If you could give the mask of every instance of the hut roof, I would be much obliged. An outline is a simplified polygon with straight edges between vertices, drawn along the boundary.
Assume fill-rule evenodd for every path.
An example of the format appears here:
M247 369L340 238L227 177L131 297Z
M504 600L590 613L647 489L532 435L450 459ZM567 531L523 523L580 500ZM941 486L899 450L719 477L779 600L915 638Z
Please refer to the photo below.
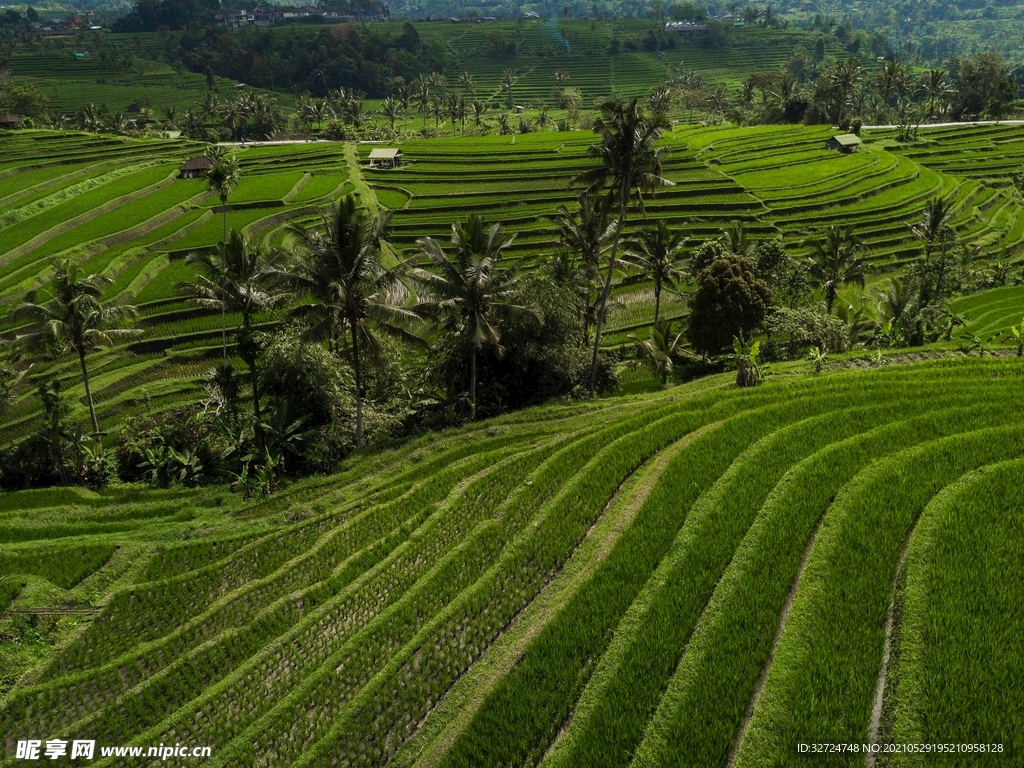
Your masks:
M392 160L401 155L401 150L394 148L375 148L370 151L369 158L371 160Z
M856 146L862 144L862 140L854 134L844 134L842 135L837 135L832 137L832 140L843 146Z
M187 161L178 169L183 172L188 171L204 171L209 169L213 166L213 162L210 158L203 156L195 157Z

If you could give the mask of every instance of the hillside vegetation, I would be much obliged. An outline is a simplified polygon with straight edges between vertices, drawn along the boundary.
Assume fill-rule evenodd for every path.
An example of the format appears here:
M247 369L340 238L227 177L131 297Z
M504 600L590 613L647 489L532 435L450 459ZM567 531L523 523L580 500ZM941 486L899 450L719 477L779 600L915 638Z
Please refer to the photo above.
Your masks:
M142 336L125 347L95 353L90 364L97 378L92 389L102 427L109 429L140 408L163 408L196 395L220 352L220 314L187 304L173 288L196 273L183 257L190 251L215 247L224 226L203 180L176 180L178 164L203 149L199 144L41 131L12 134L0 164L0 334L10 339L25 328L6 314L28 292L45 286L52 273L51 256L68 256L113 280L103 294L108 300L131 301L140 308ZM690 237L690 250L739 221L754 240L781 236L784 247L801 257L806 237L832 224L851 225L863 239L872 284L899 275L924 252L912 229L929 198L938 197L949 203L953 225L967 244L1003 266L1003 281L1019 262L1024 229L1024 211L1009 179L1018 169L1021 130L1013 125L922 131L922 141L905 148L891 141L887 132L870 133L860 153L840 156L823 148L830 131L822 127L781 126L746 128L676 128L666 139L665 175L677 184L645 199L647 220L664 220ZM575 205L568 178L587 167L592 133L548 132L512 136L402 142L407 164L397 169L369 169L365 162L371 146L324 143L253 147L236 151L243 178L232 194L227 224L258 242L284 244L289 223L314 223L321 207L354 190L371 209L392 211L389 247L397 259L415 256L419 237L446 238L451 224L474 212L518 235L507 253L529 269L560 246L555 218L559 205ZM653 312L652 282L641 275L617 282L609 315L607 344L623 344L626 333L649 326ZM24 390L0 426L0 443L26 436L38 428L42 411L34 394ZM72 355L37 363L32 377L60 379L64 393L85 405L76 359ZM669 317L686 317L684 298L666 293L664 308ZM635 209L626 232L648 225ZM1022 319L1008 315L1006 325L991 332L1005 331ZM280 319L266 314L261 324Z
M990 742L1021 755L1024 712L1020 698L1021 582L1012 577L1024 553L1021 519L1021 363L1015 359L949 361L776 377L758 389L738 390L723 376L646 396L536 409L359 455L338 475L298 482L272 498L245 503L221 491L45 490L3 496L3 572L14 586L0 631L32 629L34 640L0 645L4 676L0 731L9 756L17 738L90 736L102 744L213 744L213 766L793 765L800 742ZM977 754L929 755L927 765L977 765ZM831 765L864 765L863 752L830 756ZM918 757L903 754L878 765L918 765ZM71 612L96 605L96 616Z

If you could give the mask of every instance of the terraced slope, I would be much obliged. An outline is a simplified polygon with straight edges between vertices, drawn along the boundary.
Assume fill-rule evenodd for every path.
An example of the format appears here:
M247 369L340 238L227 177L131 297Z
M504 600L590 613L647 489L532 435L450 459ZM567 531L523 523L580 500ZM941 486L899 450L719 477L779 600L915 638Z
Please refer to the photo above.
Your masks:
M134 301L142 310L143 337L125 350L96 354L89 363L101 379L94 388L101 423L109 427L144 401L162 408L193 394L218 351L220 317L185 305L174 293L174 284L192 275L183 257L190 251L212 247L220 240L223 224L217 201L207 196L203 182L174 180L176 165L200 149L185 142L132 140L86 134L27 131L11 135L0 164L0 333L8 337L19 332L4 316L13 304L48 280L50 255L70 255L115 279L107 295ZM847 157L822 149L830 130L820 127L780 126L747 128L679 127L668 136L664 174L675 183L632 209L626 235L658 218L685 229L692 245L716 236L733 221L743 221L754 238L781 235L790 251L798 255L803 238L831 223L850 224L866 239L874 279L901 270L922 252L908 225L919 220L925 200L938 193L953 202L957 231L983 254L1016 264L1024 235L1024 209L1007 189L925 164L933 161L892 145L886 133L869 136L861 152ZM557 244L554 219L560 205L575 206L569 179L593 163L587 154L593 133L548 131L521 135L405 141L401 146L408 164L396 169L366 168L370 146L324 142L254 147L238 152L244 178L229 200L228 224L255 239L282 245L290 221L313 221L319 207L351 190L372 207L391 210L393 250L409 255L421 236L449 237L451 223L473 211L517 234L511 254L529 261L552 253ZM646 328L654 315L651 283L632 281L615 288L605 343L624 344L628 333ZM38 428L37 399L26 394L0 429L0 442L23 437ZM65 390L85 407L76 361L69 358L36 365L33 376L60 376ZM966 128L969 141L1012 143L1020 129L975 135ZM686 313L685 300L665 294L664 307L669 317L680 318ZM1002 166L1009 172L1013 155L1007 154Z
M855 154L843 155L824 149L824 141L836 131L826 127L783 126L754 129L684 129L676 134L698 152L698 157L718 167L763 202L771 212L767 215L787 243L797 244L804 236L829 225L851 226L866 241L868 262L885 271L897 271L924 252L907 225L918 223L926 200L938 196L948 200L954 209L953 224L963 239L989 255L1004 254L1017 259L1024 247L1024 210L1017 199L1003 190L977 182L975 174L961 174L959 150L951 146L948 153L957 158L957 166L932 165L915 152L875 143L876 139L886 140L888 134L866 133L866 144ZM961 161L969 163L969 152Z
M1010 755L1024 749L1024 707L1011 682L1020 674L1022 589L1015 575L1024 545L1018 482L1023 441L1020 361L962 359L773 379L757 390L737 390L722 376L642 398L538 409L359 457L339 476L306 481L270 499L247 505L216 491L140 496L49 491L0 498L4 529L0 566L27 584L14 609L58 604L100 608L99 616L60 619L80 624L42 666L31 670L1 699L0 732L10 755L16 738L89 735L101 744L213 744L213 765L378 766L793 765L798 742L869 743L899 734L920 742L999 741ZM930 756L929 765L976 765L976 755ZM829 756L830 765L864 765L864 753Z
M1024 323L1024 286L1008 286L978 293L956 299L951 305L951 310L966 317L968 321L968 329L980 338L985 339L1000 332L1007 336L1011 335L1009 329Z

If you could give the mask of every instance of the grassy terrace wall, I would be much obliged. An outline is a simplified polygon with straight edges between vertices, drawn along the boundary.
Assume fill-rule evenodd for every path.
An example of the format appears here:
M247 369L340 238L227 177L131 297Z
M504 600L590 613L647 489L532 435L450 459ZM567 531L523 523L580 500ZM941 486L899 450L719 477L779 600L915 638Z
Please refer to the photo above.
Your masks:
M174 284L192 275L183 258L189 251L215 246L224 226L217 201L206 195L204 182L175 180L178 165L202 149L187 142L127 139L70 132L23 131L7 135L0 165L0 334L10 337L19 331L5 316L13 304L48 280L48 256L69 255L114 278L108 296L133 300L142 309L143 338L126 348L92 356L100 424L110 427L142 404L161 408L193 394L218 351L219 317L185 306L174 294ZM751 128L678 126L666 138L665 174L676 185L644 199L647 220L664 219L688 232L692 245L716 236L733 221L743 221L754 238L780 236L795 255L804 237L831 223L850 224L865 238L874 279L899 273L922 249L910 230L928 198L940 194L953 202L957 231L986 256L1016 263L1024 236L1024 217L1018 197L1004 182L1014 171L1022 128L1005 126L922 131L922 141L907 147L896 145L890 132L868 133L860 153L843 156L823 149L829 128L786 126ZM391 242L398 255L415 253L417 239L427 235L447 239L451 223L474 211L518 234L511 252L517 259L549 255L557 244L553 219L560 205L575 206L569 180L587 166L592 133L547 131L529 134L405 141L400 145L407 163L398 169L368 169L369 146L320 142L238 149L244 179L229 199L228 225L273 244L284 244L287 223L315 220L317 209L353 189L371 206L393 210ZM617 287L609 318L607 343L623 343L626 333L646 327L654 313L652 285L641 281ZM37 429L37 399L26 394L0 427L0 441L21 438ZM58 376L84 409L76 359L66 358L37 364L33 376ZM960 154L984 156L999 171L991 177L970 172L974 159L963 161ZM662 305L670 318L686 314L685 300L665 294ZM645 224L639 207L632 209L627 235Z
M304 480L265 500L245 504L220 489L169 492L51 490L0 496L0 575L16 585L3 599L15 611L44 606L99 607L98 615L48 615L64 642L34 663L12 644L0 646L5 672L0 691L0 735L9 756L18 738L95 738L102 744L211 744L214 765L375 766L698 766L801 765L798 742L999 742L1014 761L1024 752L1024 705L1018 695L1021 583L1015 576L1024 547L1019 488L1023 364L1015 358L950 360L808 376L789 366L756 390L737 390L722 376L647 396L541 408L359 455L337 476ZM976 754L929 756L927 765L976 766ZM862 766L864 753L832 755L828 764Z

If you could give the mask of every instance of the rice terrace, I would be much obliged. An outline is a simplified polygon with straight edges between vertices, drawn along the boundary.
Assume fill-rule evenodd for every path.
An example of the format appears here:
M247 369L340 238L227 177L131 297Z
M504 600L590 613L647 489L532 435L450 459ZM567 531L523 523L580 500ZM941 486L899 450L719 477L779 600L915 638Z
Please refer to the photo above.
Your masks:
M80 9L56 2L0 8L0 765L520 768L1024 766L1024 58L1024 4L788 1L767 5L718 2L347 2L248 9L228 0L97 0Z

